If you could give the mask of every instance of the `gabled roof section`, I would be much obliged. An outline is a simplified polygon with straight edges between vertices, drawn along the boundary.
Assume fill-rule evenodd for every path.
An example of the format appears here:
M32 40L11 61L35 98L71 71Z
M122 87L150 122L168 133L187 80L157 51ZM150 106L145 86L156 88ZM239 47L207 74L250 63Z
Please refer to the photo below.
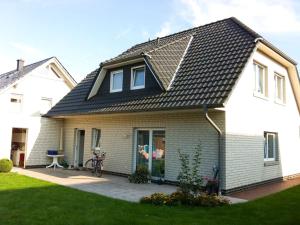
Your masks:
M21 71L15 70L13 70L9 72L4 73L0 75L0 91L1 91L16 83L19 80L34 70L46 63L50 64L52 69L61 77L65 80L69 87L72 88L77 84L75 80L74 79L59 61L56 57L51 57L46 59L24 66Z
M2 74L0 76L0 91L13 84L20 79L32 71L48 61L54 57L51 57L25 66L23 68L21 71L15 70L10 71Z
M223 107L226 100L230 94L236 82L253 52L257 46L257 40L262 37L250 29L234 18L229 18L212 23L160 38L159 41L155 40L136 45L114 58L106 61L96 70L90 74L85 79L54 107L46 114L49 116L61 116L82 115L103 113L139 112L148 111L198 108L204 105L210 108L217 107ZM142 60L146 59L150 62L152 56L152 65L156 64L156 70L153 68L158 78L161 73L161 79L165 79L164 87L169 82L173 85L165 91L153 91L142 95L134 92L119 97L109 96L102 96L96 95L88 100L86 98L96 81L101 69L130 60ZM187 40L192 36L190 43L187 46L184 54L172 80L170 81L170 76L173 72L175 68L172 55L181 55ZM169 53L173 47L172 42L177 44L181 43L180 50ZM159 63L166 65L173 64L172 69L167 70L159 68ZM161 56L167 55L168 60ZM144 54L148 52L150 57ZM174 61L178 62L178 58Z

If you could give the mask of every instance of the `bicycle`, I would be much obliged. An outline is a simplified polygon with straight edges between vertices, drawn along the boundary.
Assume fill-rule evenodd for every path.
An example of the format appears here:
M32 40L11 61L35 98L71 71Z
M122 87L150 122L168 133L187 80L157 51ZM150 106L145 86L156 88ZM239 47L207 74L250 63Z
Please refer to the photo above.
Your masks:
M106 152L102 152L100 155L100 151L98 154L96 151L93 151L93 157L85 162L85 168L92 171L96 176L101 177L103 172L103 161L105 160Z

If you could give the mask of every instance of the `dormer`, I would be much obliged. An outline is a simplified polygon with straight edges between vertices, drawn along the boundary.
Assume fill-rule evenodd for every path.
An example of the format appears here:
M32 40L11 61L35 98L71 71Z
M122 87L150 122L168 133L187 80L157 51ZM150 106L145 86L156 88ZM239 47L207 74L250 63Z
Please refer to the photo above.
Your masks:
M145 91L148 89L156 89L162 92L168 91L172 87L172 83L176 74L187 51L193 38L192 34L184 35L170 42L159 41L159 39L152 41L149 48L145 51L145 49L141 50L137 45L135 50L131 50L132 52L124 56L122 54L112 59L100 64L100 71L87 97L89 99L98 94L102 95L106 94L109 86L109 93L113 95L117 93L121 94L124 93L133 93Z
M147 65L143 62L139 62L131 64L125 65L115 68L107 69L104 76L103 80L96 94L94 95L101 96L108 96L110 95L115 97L125 95L133 95L146 93L155 91L156 92L161 92L162 90L161 86L158 83L156 79Z

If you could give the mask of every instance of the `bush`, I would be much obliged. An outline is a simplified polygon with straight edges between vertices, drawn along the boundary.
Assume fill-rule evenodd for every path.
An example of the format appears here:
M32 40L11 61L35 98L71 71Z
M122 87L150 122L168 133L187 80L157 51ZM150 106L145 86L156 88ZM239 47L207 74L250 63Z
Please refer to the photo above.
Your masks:
M12 170L13 164L11 160L7 159L1 159L0 162L0 172L10 172Z
M212 207L217 206L228 205L230 203L228 199L225 198L220 196L214 195L203 194L198 196L193 199L193 205L196 206L201 206Z
M164 193L156 193L152 194L152 195L148 197L144 197L141 199L141 203L148 203L156 205L164 205L168 202L170 197L168 197L170 196Z
M143 166L138 166L134 174L130 175L128 178L130 183L148 183L148 182L150 178L150 174L147 167Z
M155 193L150 196L144 197L142 198L140 202L143 203L151 204L156 205L163 205L174 206L179 205L194 206L213 207L218 206L227 205L231 202L225 198L220 196L214 195L208 195L204 193L199 194L201 195L195 196L191 194L186 194L182 192L178 191L180 192L175 192L169 195L168 194L160 193Z
M69 166L69 165L67 161L63 159L60 163L63 167L63 168L67 169Z
M195 151L191 165L190 164L190 156L187 154L182 153L180 150L178 150L180 163L181 163L181 168L179 174L177 178L179 182L179 190L185 194L187 196L191 194L196 195L202 190L202 178L200 175L201 153L201 144L199 141L199 144L195 147Z

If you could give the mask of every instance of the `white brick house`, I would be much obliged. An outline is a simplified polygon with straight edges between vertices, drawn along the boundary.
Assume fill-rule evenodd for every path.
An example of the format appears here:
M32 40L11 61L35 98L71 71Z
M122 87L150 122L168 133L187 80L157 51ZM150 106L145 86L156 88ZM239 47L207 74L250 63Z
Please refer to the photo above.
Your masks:
M25 166L44 165L48 163L46 155L48 149L57 149L58 151L62 122L60 121L42 117L45 113L72 89L77 84L71 76L56 58L52 57L29 65L24 66L24 60L17 60L17 69L0 75L0 102L1 106L0 111L1 124L0 131L0 158L11 158L16 166Z
M221 169L219 177L222 191L232 191L236 189L280 179L287 176L300 174L300 116L300 83L295 61L282 52L235 18L230 18L136 45L114 58L101 63L100 67L87 76L83 81L46 114L49 117L63 120L64 136L64 147L66 159L71 165L80 166L90 157L94 148L99 145L107 154L104 169L115 173L130 174L141 164L148 167L153 177L157 177L157 166L164 165L164 178L169 181L176 181L180 166L177 149L192 154L196 145L201 141L202 151L201 175L212 176L212 168L216 166Z

